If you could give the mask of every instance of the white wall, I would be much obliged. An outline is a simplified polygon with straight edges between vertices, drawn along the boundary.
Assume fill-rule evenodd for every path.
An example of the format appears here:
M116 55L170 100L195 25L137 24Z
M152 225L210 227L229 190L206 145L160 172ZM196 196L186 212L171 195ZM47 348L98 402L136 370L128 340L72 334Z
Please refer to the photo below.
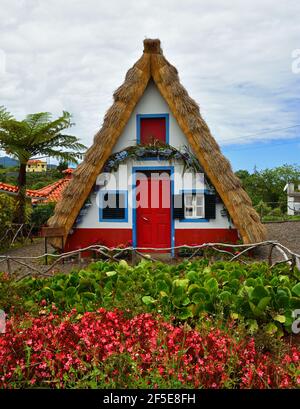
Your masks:
M188 142L185 136L171 112L168 105L160 93L153 81L150 81L143 95L134 110L128 122L125 127L121 136L113 149L113 153L118 152L125 148L136 144L137 137L136 128L136 114L160 114L169 113L169 144L175 148L179 148L185 145L189 146Z
M288 183L284 189L287 193L287 214L290 215L295 215L295 212L298 212L300 209L300 205L299 198L298 198L293 195L295 191L295 187L294 183ZM300 184L297 186L296 187L297 191L300 191Z
M174 172L178 174L174 182L174 194L178 193L182 189L181 180L183 172L183 164L174 160L170 163L167 161L153 161L148 160L134 161L130 160L120 166L117 172L113 173L108 183L102 190L115 190L116 186L120 190L128 190L128 222L99 222L99 193L90 195L92 204L89 208L86 215L82 219L81 223L77 224L77 228L117 228L124 229L132 228L132 167L143 167L174 166ZM166 102L159 92L152 80L148 85L143 96L138 103L131 116L121 136L113 149L113 153L118 152L125 148L136 144L137 137L136 118L136 114L169 114L169 144L178 149L183 147L184 145L189 146L187 139L181 130L176 120L173 116ZM175 219L175 229L196 229L203 228L207 229L222 228L230 228L230 223L226 217L221 216L222 204L217 204L216 209L216 219L212 219L208 222L181 222ZM184 185L184 189L190 189L194 188L201 189L205 188L199 179L196 186L192 186L191 182L186 181ZM117 186L113 182L117 180Z
M180 177L183 178L183 165L178 161L174 160L170 162L166 161L160 161L150 160L144 161L130 160L119 167L117 172L112 172L109 180L105 187L101 187L101 191L112 190L128 190L128 222L99 222L99 200L100 192L91 195L91 200L92 204L89 208L86 215L82 218L82 222L77 225L77 228L132 228L132 200L133 196L132 191L132 167L153 167L174 166L174 173L178 174L174 179L174 194L179 193L181 189L187 190L195 188L199 190L208 189L202 183L200 175L197 180L194 173L194 178L184 177L184 186L180 182ZM219 202L216 206L216 219L212 219L208 222L181 222L175 219L175 229L222 228L229 228L230 224L226 216L222 216L221 212L223 205ZM187 175L189 171L184 174Z

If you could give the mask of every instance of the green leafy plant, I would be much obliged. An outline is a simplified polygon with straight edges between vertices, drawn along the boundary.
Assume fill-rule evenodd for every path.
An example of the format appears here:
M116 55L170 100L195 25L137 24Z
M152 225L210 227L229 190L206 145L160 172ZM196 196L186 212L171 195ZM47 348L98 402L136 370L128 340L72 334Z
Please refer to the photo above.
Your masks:
M133 313L157 311L166 317L196 325L208 315L212 317L221 317L225 320L230 318L244 323L250 333L254 333L263 326L270 335L282 336L285 331L290 331L293 320L292 311L300 307L300 278L297 269L291 275L288 266L278 265L271 270L267 264L257 263L242 265L237 262L219 262L209 265L206 259L185 261L176 265L149 262L145 260L133 267L124 260L113 263L99 261L92 263L87 269L67 274L58 274L50 278L26 278L14 285L14 291L23 296L24 301L29 309L43 303L50 309L53 302L61 312L75 308L80 312L91 311L98 307L117 308Z
M55 206L55 203L48 203L46 204L39 204L33 207L32 213L31 216L31 222L35 227L39 228L47 222L47 221L53 214Z

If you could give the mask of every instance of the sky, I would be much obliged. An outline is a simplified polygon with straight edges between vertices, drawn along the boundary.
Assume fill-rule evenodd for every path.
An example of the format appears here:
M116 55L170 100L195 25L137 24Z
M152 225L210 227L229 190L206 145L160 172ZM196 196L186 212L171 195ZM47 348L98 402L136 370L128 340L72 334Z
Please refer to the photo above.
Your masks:
M0 0L0 102L19 119L30 113L48 111L57 116L64 110L70 111L76 124L72 129L72 133L78 136L85 145L90 146L94 135L100 127L105 113L112 103L113 91L123 82L126 72L142 54L144 38L160 38L165 57L178 69L181 81L189 93L198 103L202 114L223 152L230 160L234 169L260 169L288 164L300 164L300 0L253 0L249 2L242 0L82 0Z

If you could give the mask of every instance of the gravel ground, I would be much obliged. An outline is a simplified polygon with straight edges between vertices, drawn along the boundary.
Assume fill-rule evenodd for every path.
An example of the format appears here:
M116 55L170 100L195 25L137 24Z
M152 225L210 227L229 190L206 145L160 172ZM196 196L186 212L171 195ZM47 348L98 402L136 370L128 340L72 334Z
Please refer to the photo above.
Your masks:
M277 241L289 249L296 254L300 254L300 221L289 221L285 222L266 223L267 231L267 240L273 240ZM269 252L269 245L256 251L255 257L256 259L267 260ZM272 261L278 261L283 260L283 256L278 250L274 250L272 254Z
M79 262L65 263L66 264L59 263L49 270L49 265L45 265L45 260L42 258L30 260L31 259L20 259L18 260L32 267L32 270L36 269L42 272L47 272L47 274L51 274L59 272L69 272L72 270L81 269L89 263L83 259L79 264ZM42 256L45 252L44 243L44 239L35 239L33 243L24 245L25 246L6 251L5 253L1 253L2 256L5 255L12 257L31 257ZM18 263L14 261L10 261L10 268L11 272L19 275L23 275L31 270L27 267L23 266ZM9 272L8 269L7 262L0 263L0 271ZM48 249L48 253L52 253L54 251L49 244ZM49 264L52 262L54 261L49 261Z
M283 245L287 247L292 251L300 255L300 221L287 221L289 222L266 223L268 234L268 240L277 240Z
M294 252L300 254L300 221L290 222L270 223L266 223L268 233L267 238L269 240L276 240ZM19 248L13 249L1 254L2 255L22 257L33 257L45 254L44 253L44 243L43 239L34 239L36 240L32 243ZM52 274L59 271L68 273L72 270L81 269L88 265L88 261L84 261L61 264L58 264L51 269L48 273ZM49 266L46 266L42 260L21 260L19 261L24 262L32 267L32 271L35 268L41 271L48 270ZM11 272L23 275L30 270L26 267L21 265L11 260L10 264ZM256 252L255 259L263 260L267 260L269 251L268 247L266 247ZM273 257L273 261L277 261L283 259L282 255L278 251L274 251ZM8 267L6 262L0 263L0 271L8 272ZM50 246L49 246L49 253L51 248Z

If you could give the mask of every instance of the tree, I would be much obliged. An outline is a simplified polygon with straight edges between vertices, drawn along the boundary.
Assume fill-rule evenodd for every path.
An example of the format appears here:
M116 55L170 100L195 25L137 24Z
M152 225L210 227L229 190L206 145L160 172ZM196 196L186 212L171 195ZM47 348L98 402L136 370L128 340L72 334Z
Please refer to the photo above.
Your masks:
M274 168L258 171L256 168L252 174L245 170L240 170L235 173L240 179L245 189L251 198L254 205L256 206L263 202L273 209L280 207L282 211L286 211L287 201L286 196L286 192L283 191L284 187L287 183L299 183L300 179L300 167L296 165L285 165Z
M52 121L51 113L45 112L38 113L27 115L23 121L17 121L4 107L0 107L0 149L2 149L8 154L15 156L19 161L18 187L17 204L16 208L15 221L20 224L25 222L26 186L26 165L29 160L34 157L41 156L53 157L62 161L71 161L77 163L82 156L86 147L80 143L77 137L63 133L64 130L74 125L71 121L71 114L63 110L63 115Z
M68 162L66 161L60 161L56 169L61 173L68 168Z

